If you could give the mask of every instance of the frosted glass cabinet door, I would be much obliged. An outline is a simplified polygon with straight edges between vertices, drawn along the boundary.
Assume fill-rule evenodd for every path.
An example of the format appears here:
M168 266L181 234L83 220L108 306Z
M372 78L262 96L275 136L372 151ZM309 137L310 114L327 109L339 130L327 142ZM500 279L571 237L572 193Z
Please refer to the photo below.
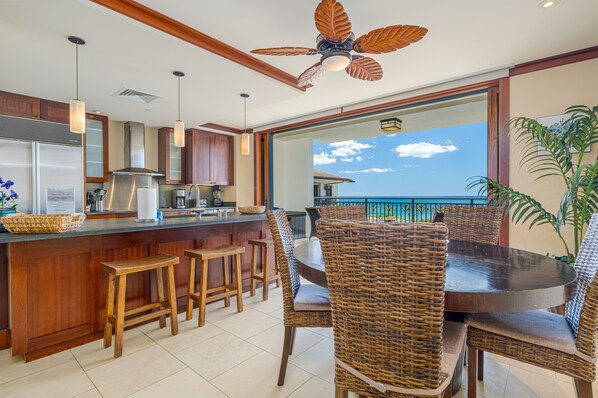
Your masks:
M104 126L102 120L86 119L86 177L97 178L104 179Z
M34 198L33 173L32 143L21 141L0 139L0 177L5 181L10 180L14 182L14 186L10 187L19 195L17 209L22 212L27 213L33 213ZM10 195L10 190L4 191Z
M169 148L170 154L170 171L169 169L170 180L174 180L178 181L182 180L182 149L184 148L174 146L174 134L170 134L170 144Z

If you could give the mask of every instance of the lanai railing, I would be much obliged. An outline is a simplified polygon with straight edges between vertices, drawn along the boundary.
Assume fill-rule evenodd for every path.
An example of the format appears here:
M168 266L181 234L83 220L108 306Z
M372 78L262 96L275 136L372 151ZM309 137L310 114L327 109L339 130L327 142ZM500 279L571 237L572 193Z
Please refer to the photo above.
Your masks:
M389 217L394 217L397 221L410 222L427 222L431 221L436 211L441 211L444 206L451 205L483 206L487 205L487 197L314 197L314 206L325 206L336 205L340 206L359 205L365 205L369 221L380 221Z

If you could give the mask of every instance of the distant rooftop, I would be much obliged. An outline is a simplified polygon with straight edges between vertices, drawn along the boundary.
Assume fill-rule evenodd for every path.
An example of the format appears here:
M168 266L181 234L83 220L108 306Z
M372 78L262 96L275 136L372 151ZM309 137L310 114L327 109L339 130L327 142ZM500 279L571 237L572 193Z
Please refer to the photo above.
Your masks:
M349 178L344 177L325 172L314 168L314 181L319 182L324 182L329 184L348 183L354 183L355 181Z

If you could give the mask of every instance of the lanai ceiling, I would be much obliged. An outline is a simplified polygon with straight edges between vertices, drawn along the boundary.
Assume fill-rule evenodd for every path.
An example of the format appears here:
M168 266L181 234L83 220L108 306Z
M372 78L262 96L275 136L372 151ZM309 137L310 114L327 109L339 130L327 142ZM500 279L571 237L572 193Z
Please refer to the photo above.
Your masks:
M563 0L551 9L539 10L537 0L472 1L468 0L438 1L434 0L342 0L357 36L378 27L396 24L413 24L428 27L429 33L423 40L398 52L372 56L384 67L384 78L376 83L352 79L343 72L327 73L305 92L301 91L103 7L88 0L1 0L0 5L0 90L14 92L66 102L74 96L74 47L65 39L69 35L79 35L88 42L80 51L80 97L86 101L88 110L101 110L115 120L136 120L155 126L171 125L176 116L176 79L170 74L174 70L183 70L187 75L182 81L182 117L188 127L210 122L241 128L243 123L241 92L250 93L248 121L251 128L291 118L533 60L598 45L598 31L595 18L598 13L598 2L594 0ZM247 53L254 48L288 45L314 46L317 33L312 19L318 0L234 0L218 1L196 0L139 0L142 4ZM256 57L295 76L317 61L317 57ZM111 95L124 86L160 97L147 105L115 98Z

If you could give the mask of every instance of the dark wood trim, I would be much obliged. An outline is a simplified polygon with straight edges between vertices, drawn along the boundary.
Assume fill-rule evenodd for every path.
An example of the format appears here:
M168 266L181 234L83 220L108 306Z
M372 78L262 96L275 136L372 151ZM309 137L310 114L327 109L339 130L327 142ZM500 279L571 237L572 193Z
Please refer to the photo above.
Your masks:
M498 95L498 181L505 186L509 186L510 182L510 136L509 131L510 109L510 79L507 77L499 80ZM504 246L509 246L509 217L507 213L501 229L500 240L500 244Z
M41 99L39 98L1 91L0 92L0 114L25 118L36 119L40 119L41 107Z
M254 205L262 205L263 203L262 185L261 183L263 176L263 160L262 139L263 135L259 134L254 134L254 184Z
M103 6L123 15L159 30L208 51L260 73L294 88L305 92L305 88L301 88L297 86L298 78L288 73L250 55L167 16L132 0L91 0L95 3Z
M217 130L230 133L238 134L242 134L244 130L214 123L207 123L200 126L201 127ZM254 130L249 129L247 129L247 132L250 133Z
M0 330L0 350L3 350L11 347L11 343L9 330L4 329L6 330Z
M91 183L107 182L109 178L109 120L107 116L95 114L87 113L86 115L86 119L89 119L101 121L103 126L103 177L86 177L86 182ZM86 151L84 152L85 162L85 175L86 173Z
M366 115L373 114L423 102L437 100L447 97L464 94L486 89L490 87L498 84L498 79L477 83L435 92L412 97L346 111L339 113L293 123L259 131L262 134L269 134L303 128L321 124L344 120Z
M558 55L536 60L529 62L515 65L509 72L509 76L515 76L541 70L569 64L583 61L591 59L598 58L598 46L595 46L583 49Z
M488 166L487 171L487 177L496 180L498 177L498 129L499 131L498 124L499 123L498 116L498 96L499 86L493 86L488 89L487 104L487 121L488 127L487 150L487 162Z

